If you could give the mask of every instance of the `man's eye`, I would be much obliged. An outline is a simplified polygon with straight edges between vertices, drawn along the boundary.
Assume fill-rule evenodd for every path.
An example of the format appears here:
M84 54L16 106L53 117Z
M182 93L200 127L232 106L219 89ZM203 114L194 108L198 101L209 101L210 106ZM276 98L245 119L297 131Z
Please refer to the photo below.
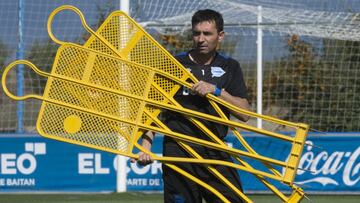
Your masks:
M199 36L200 34L200 32L193 32L193 36Z

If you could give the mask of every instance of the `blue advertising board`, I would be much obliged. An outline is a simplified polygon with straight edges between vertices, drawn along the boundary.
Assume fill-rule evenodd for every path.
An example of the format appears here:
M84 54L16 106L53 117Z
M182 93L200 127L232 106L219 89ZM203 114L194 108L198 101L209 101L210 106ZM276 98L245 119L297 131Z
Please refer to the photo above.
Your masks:
M304 152L301 158L299 167L306 170L303 171L299 170L298 169L296 182L300 185L304 185L307 191L312 192L322 191L341 192L351 192L360 193L360 136L358 133L357 136L321 136L311 137L308 141L309 145L304 149ZM312 147L312 145L322 147L318 148Z
M112 164L115 155L104 153L86 148L60 142L47 139L40 137L29 136L27 137L4 137L0 138L0 190L3 192L10 191L48 191L46 192L59 191L69 192L76 191L114 191L116 180L114 174L112 174L109 168L104 165L105 163Z
M16 136L11 134L0 136L0 192L27 192L32 191L55 192L112 192L116 190L116 178L117 160L116 155L88 148L44 138L36 135ZM152 164L144 167L135 163L131 163L127 157L127 189L137 191L151 191L162 190L161 163L156 161ZM156 152L157 148L161 150L161 138L160 136L155 139L154 146L155 152L161 156L161 151Z
M9 135L0 136L0 192L28 192L32 191L55 192L112 192L116 190L116 155L92 149L43 138L35 135L19 136ZM300 161L299 167L303 170L298 170L295 182L307 192L345 192L360 193L360 135L327 133L327 135L315 134L310 135ZM161 163L157 161L144 167L130 162L127 157L127 191L163 191ZM258 153L273 157L282 160L287 158L284 152L290 150L281 141L277 142L268 138L256 136L252 134L245 134L245 138ZM239 171L245 191L268 191L266 187L252 175L243 171ZM156 136L152 151L161 156L162 136ZM240 144L229 134L227 142L237 148L241 148ZM287 185L272 181L280 190L288 190Z
M311 133L306 142L299 164L295 180L295 184L303 188L305 192L322 193L360 193L360 133L345 133L341 134L337 133L326 133L326 136L322 133ZM259 154L265 154L283 161L287 159L286 154L290 149L281 142L277 142L270 138L260 137L248 135L246 139ZM240 171L240 176L243 183L244 190L249 191L267 191L269 190L252 175L246 172ZM275 186L281 190L289 190L289 187L284 184L278 182L272 181ZM235 143L235 148L242 148Z

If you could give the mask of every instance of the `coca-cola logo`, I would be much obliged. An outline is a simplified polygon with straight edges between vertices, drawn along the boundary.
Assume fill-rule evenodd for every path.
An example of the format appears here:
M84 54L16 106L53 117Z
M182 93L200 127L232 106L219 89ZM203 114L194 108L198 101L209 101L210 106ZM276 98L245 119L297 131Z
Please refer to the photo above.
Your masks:
M352 186L356 184L360 181L360 162L359 158L360 152L360 146L352 151L335 151L331 152L325 151L320 151L315 154L312 150L313 143L311 141L307 141L308 145L305 149L304 153L301 158L299 164L299 168L300 168L297 172L297 179L302 181L295 182L300 185L310 183L318 183L324 186L329 185L336 185L343 184L348 186ZM309 177L309 173L311 177L304 180L301 176ZM342 177L343 183L338 182L342 180L338 177Z

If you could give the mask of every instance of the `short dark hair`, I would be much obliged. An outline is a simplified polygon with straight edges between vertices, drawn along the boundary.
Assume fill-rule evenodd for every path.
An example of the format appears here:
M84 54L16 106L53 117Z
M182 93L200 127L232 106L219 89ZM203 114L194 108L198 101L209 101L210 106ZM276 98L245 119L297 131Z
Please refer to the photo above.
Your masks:
M224 31L223 30L224 23L222 15L218 12L210 9L205 9L203 10L198 10L197 13L196 11L192 17L192 27L193 27L198 24L205 21L210 21L208 22L214 21L218 32Z

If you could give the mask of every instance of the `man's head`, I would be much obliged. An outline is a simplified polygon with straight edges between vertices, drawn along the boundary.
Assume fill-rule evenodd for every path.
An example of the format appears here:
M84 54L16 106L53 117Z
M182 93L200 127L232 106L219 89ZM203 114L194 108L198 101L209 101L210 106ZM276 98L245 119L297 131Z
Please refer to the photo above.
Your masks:
M203 55L212 54L215 52L218 45L220 41L224 38L223 24L223 19L221 14L213 10L208 9L204 10L200 10L195 13L192 18L192 27L194 47L194 51L199 54Z

